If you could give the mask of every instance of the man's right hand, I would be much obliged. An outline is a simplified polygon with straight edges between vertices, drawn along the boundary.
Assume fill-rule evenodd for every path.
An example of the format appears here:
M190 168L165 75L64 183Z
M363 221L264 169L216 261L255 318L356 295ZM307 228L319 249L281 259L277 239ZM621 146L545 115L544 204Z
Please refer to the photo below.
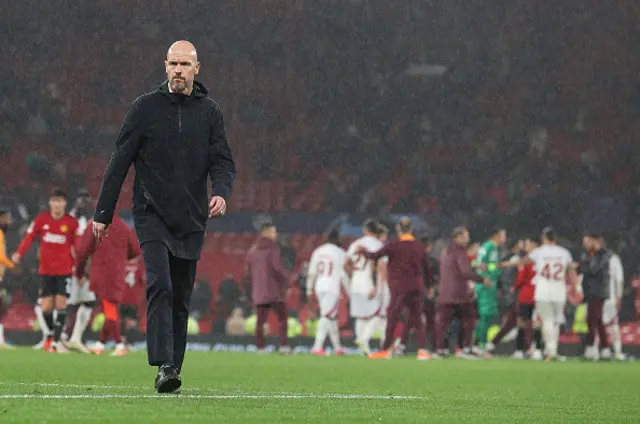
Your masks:
M484 287L489 288L491 288L493 285L490 279L489 278L485 278L483 283Z
M94 220L92 229L94 237L95 237L101 244L103 240L103 236L108 238L108 225L103 223L95 222Z
M21 255L19 253L15 252L12 256L12 260L16 265L19 264L20 264L21 259Z

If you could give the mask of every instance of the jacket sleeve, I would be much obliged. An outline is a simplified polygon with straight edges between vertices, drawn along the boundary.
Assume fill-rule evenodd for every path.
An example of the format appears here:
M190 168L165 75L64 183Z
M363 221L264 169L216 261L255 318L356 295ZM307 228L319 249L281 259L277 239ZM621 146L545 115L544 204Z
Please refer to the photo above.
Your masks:
M461 276L467 280L475 281L478 282L482 282L484 278L480 275L472 270L468 259L465 254L460 254L462 255L457 255L456 260L456 265Z
M220 196L227 201L231 191L236 174L236 168L228 142L221 110L216 104L213 109L213 114L210 132L209 155L209 168L208 172L212 183L212 196Z
M77 245L76 254L76 267L75 272L77 278L83 278L85 273L86 265L89 258L93 253L95 249L95 239L92 231L88 230L84 232Z
M30 225L27 230L26 234L24 238L21 242L17 250L17 252L21 257L25 255L31 246L36 237L41 234L42 226L40 216L38 216Z
M289 276L283 265L279 248L274 248L271 254L271 266L280 283L285 286L289 286L288 285Z
M142 123L141 114L141 99L139 98L132 105L127 114L115 143L115 149L105 172L97 201L96 212L94 219L95 222L107 224L111 224L114 215L117 202L124 181L131 165L134 161L138 153L141 140Z
M388 243L380 249L374 252L368 252L366 251L362 253L366 258L371 260L376 261L383 257L388 256L389 256L391 252L391 248L392 244Z
M610 277L612 281L612 295L616 298L622 297L624 289L624 269L621 262L620 257L616 255L612 255L610 262Z
M433 270L431 268L431 263L429 255L425 251L423 254L423 263L424 279L425 287L430 288L434 286L435 282Z

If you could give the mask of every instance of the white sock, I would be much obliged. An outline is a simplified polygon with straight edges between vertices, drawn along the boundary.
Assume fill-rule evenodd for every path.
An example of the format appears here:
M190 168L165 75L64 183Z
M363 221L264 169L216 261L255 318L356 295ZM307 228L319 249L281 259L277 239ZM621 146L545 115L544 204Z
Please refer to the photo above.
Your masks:
M364 327L359 337L359 341L364 348L369 349L370 345L370 340L376 329L378 325L378 317L374 317L364 323Z
M52 330L48 328L46 321L44 319L43 313L42 309L40 305L36 305L34 309L39 325L43 335L43 340L45 339L49 336L53 334Z
M618 323L615 323L611 325L612 340L613 342L614 355L618 356L622 355L622 343L621 336L620 327Z
M72 333L70 341L78 343L82 343L82 337L89 323L92 312L92 308L82 305L78 308L76 316L76 321Z
M385 343L386 335L387 321L386 317L382 318L383 317L377 317L377 324L376 331L380 331L381 336L380 337L380 342L381 346Z
M115 350L122 350L126 349L126 348L125 344L121 342L117 344Z
M313 347L313 350L320 350L323 348L325 340L329 331L329 327L330 323L328 318L322 317L319 321Z
M545 321L542 325L542 333L548 355L555 356L557 352L557 347L554 335L555 331L555 324L551 321Z
M329 337L333 346L335 351L341 350L342 348L340 340L339 330L337 318L329 321Z
M0 344L5 344L6 342L5 343L4 333L4 329L2 324L0 324Z
M358 341L359 342L361 338L364 331L364 329L366 325L366 321L362 319L358 318L355 323L355 331L356 341Z

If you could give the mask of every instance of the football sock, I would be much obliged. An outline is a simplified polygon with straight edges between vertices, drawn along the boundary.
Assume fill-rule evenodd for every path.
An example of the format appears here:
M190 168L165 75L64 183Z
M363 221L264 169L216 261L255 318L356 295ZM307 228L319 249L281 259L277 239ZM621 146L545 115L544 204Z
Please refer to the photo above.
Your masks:
M330 320L329 333L329 337L331 341L333 346L336 351L342 349L339 332L338 321L334 319L335 320Z
M613 346L615 355L618 356L622 355L622 343L621 336L620 327L618 323L614 323L616 324L611 325L611 329Z
M313 350L322 350L329 328L330 323L328 318L322 317L319 321L313 346Z
M61 334L67 319L67 310L65 309L63 310L57 310L57 315L55 324L54 329L54 341L58 342L60 339Z
M82 337L89 323L92 312L92 308L82 305L77 309L76 320L75 324L73 327L73 331L71 337L71 341L82 343Z
M51 336L55 327L54 325L53 312L53 311L44 312L44 310L42 313L44 324L45 325L41 327L42 329L43 335L47 336Z

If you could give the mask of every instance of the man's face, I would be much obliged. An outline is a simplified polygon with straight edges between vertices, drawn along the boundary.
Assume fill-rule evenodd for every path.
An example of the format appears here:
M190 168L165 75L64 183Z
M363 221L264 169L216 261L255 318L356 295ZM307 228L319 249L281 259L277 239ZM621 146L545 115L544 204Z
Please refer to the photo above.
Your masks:
M425 251L427 254L431 253L433 246L431 243L429 243L425 245Z
M7 213L1 216L0 217L0 226L2 226L6 227L11 225L12 223L12 218L11 214Z
M502 230L497 234L497 238L496 240L498 244L498 245L502 245L506 242L507 236L506 230Z
M586 236L584 237L583 238L583 247L587 250L591 250L593 247L593 241L591 237Z
M54 197L50 198L49 203L50 210L53 215L62 215L64 214L66 210L67 202L63 197Z
M470 236L468 231L465 231L458 236L458 242L462 245L467 247L470 241Z
M528 253L532 252L538 246L536 242L528 239L524 243L524 250Z
M278 236L277 230L275 226L273 226L264 230L263 235L268 238L274 241L276 241Z
M386 243L388 239L388 233L385 232L380 234L379 239L382 243Z
M173 92L180 93L188 91L192 88L195 77L198 73L200 68L200 64L197 60L195 52L169 52L165 64L166 71L170 87Z

